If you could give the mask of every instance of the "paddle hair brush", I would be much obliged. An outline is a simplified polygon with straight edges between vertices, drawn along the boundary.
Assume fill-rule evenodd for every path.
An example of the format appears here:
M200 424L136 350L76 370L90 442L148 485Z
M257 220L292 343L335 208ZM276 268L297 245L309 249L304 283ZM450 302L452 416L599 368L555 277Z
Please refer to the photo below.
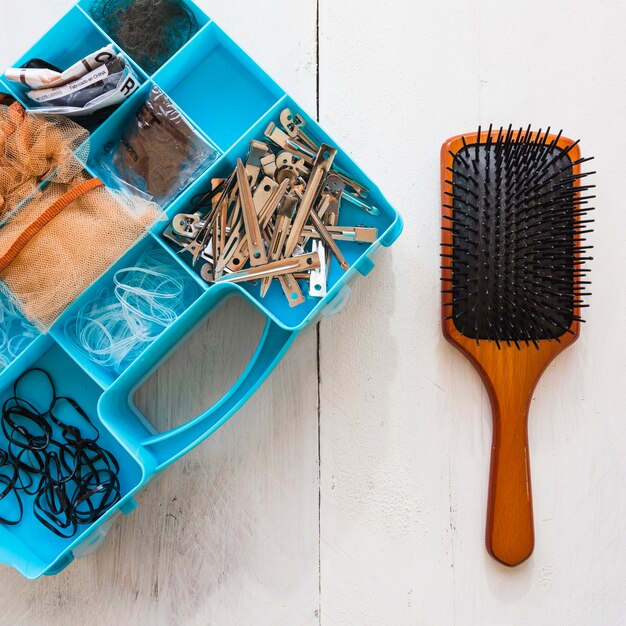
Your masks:
M450 138L442 147L442 312L444 336L474 364L487 387L493 414L493 434L486 532L486 543L491 556L512 567L529 558L534 546L534 537L527 426L530 401L538 379L549 363L578 338L584 295L589 283L584 265L590 258L585 236L593 219L585 219L592 196L585 193L594 186L586 184L580 165L591 159L581 158L578 142L543 131L494 129Z

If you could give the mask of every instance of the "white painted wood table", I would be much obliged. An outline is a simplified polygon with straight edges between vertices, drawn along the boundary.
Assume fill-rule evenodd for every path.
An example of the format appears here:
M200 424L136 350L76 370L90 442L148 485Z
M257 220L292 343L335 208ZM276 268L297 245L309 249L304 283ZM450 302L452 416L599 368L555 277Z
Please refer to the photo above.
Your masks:
M235 418L148 489L134 514L118 523L96 555L77 561L57 577L28 582L7 568L0 569L0 624L300 625L617 625L626 623L626 377L623 272L626 203L620 191L626 138L626 3L621 0L444 1L376 0L200 0L199 4L324 125L382 187L407 220L405 232L371 276L358 282L348 309L300 338L265 386ZM583 154L596 155L597 213L592 307L580 341L549 367L536 390L530 424L537 541L534 557L516 569L507 569L487 557L483 539L491 429L488 399L468 362L442 340L439 325L439 149L444 138L488 123L507 124L563 127L568 135L582 138ZM242 361L253 347L259 330L256 316L240 308L211 322L201 341L160 371L142 397L155 416L200 409L233 372L220 373L219 352L241 345L233 361ZM0 59L4 67L19 55L71 5L70 0L2 0L0 7Z

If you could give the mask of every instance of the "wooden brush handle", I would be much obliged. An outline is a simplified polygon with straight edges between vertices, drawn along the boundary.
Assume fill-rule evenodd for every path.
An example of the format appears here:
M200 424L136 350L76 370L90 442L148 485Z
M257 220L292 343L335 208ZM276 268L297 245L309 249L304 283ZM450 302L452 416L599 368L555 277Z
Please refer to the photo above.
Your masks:
M534 537L529 452L527 429L529 409L534 389L543 371L556 356L576 339L577 334L561 336L560 341L541 341L537 349L533 344L516 346L503 344L499 347L493 342L481 341L479 345L474 341L462 336L455 329L445 328L447 338L469 358L483 379L490 397L493 416L493 434L486 534L487 549L494 558L509 566L518 565L531 555L534 545Z
M486 544L491 555L502 563L511 566L519 564L531 555L534 545L533 515L528 440L527 434L528 412L528 404L517 394L513 393L508 396L503 404L498 397L494 403L493 418L494 427L492 445L489 494L486 533Z

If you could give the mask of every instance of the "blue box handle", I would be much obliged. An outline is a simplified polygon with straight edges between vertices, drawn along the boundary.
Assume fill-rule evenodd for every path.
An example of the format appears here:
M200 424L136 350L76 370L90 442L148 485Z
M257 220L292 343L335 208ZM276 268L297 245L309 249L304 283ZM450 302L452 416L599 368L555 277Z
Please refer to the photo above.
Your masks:
M184 454L218 428L246 402L272 371L293 339L295 334L280 327L268 319L259 345L249 365L233 386L222 398L209 409L185 424L165 433L154 436L143 442L144 447L152 453L157 460L156 470L159 471Z
M176 328L165 334L151 345L144 353L101 397L98 410L102 421L130 452L134 454L150 472L158 472L176 460L215 431L248 400L269 375L287 350L298 333L284 328L268 317L257 349L247 367L229 391L211 407L186 423L164 433L156 434L140 415L132 402L133 393L167 356L186 335L214 310L215 306L236 293L241 294L241 290L229 284L213 288L175 322Z

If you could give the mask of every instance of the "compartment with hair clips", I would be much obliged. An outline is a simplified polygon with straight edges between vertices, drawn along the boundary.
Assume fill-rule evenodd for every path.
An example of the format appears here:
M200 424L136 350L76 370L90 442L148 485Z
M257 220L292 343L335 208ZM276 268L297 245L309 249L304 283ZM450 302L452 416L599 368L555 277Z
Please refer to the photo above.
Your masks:
M324 131L287 96L281 99L244 134L200 180L191 191L177 200L167 211L170 221L163 230L163 238L204 281L208 289L220 283L232 283L282 327L298 330L310 323L356 276L367 274L373 266L371 259L378 247L396 237L397 215L378 190L344 152L340 151ZM237 171L238 160L245 171L253 206L247 219ZM250 244L249 221L259 221L253 226L260 243L257 251L263 258L254 260L248 252ZM294 228L300 228L301 236L288 239ZM221 239L217 246L217 259L213 255L213 242ZM224 189L231 197L222 199ZM308 263L313 258L313 271Z
M74 558L95 549L120 512L131 512L137 492L162 470L209 436L250 399L304 328L344 307L356 277L369 274L379 248L391 245L401 233L403 221L378 188L335 142L201 10L188 0L167 0L173 16L189 26L180 42L174 34L151 52L137 47L138 41L115 20L116 12L142 22L133 9L154 2L156 16L166 6L164 0L82 0L15 64L18 82L2 77L1 86L27 108L0 108L17 126L34 127L20 155L34 183L5 190L7 178L0 167L0 190L6 203L0 210L0 397L0 560L30 578L58 572ZM258 347L228 391L205 411L165 432L158 432L134 403L134 393L209 316L231 297L245 298L266 320ZM61 73L86 58L94 76L79 71L77 81L98 81L107 63L90 64L92 53L108 46L125 58L138 82L92 125L89 140L81 128L53 118L50 129L74 132L57 163L36 161L38 129L36 106L19 80L20 66L34 57L57 68L26 76L64 87L69 77ZM56 307L53 316L30 315L39 309L26 306L30 289L49 289ZM25 233L8 252L2 248L5 235L22 220ZM33 283L6 282L16 258L23 263L13 277L30 276L27 267L37 268Z

